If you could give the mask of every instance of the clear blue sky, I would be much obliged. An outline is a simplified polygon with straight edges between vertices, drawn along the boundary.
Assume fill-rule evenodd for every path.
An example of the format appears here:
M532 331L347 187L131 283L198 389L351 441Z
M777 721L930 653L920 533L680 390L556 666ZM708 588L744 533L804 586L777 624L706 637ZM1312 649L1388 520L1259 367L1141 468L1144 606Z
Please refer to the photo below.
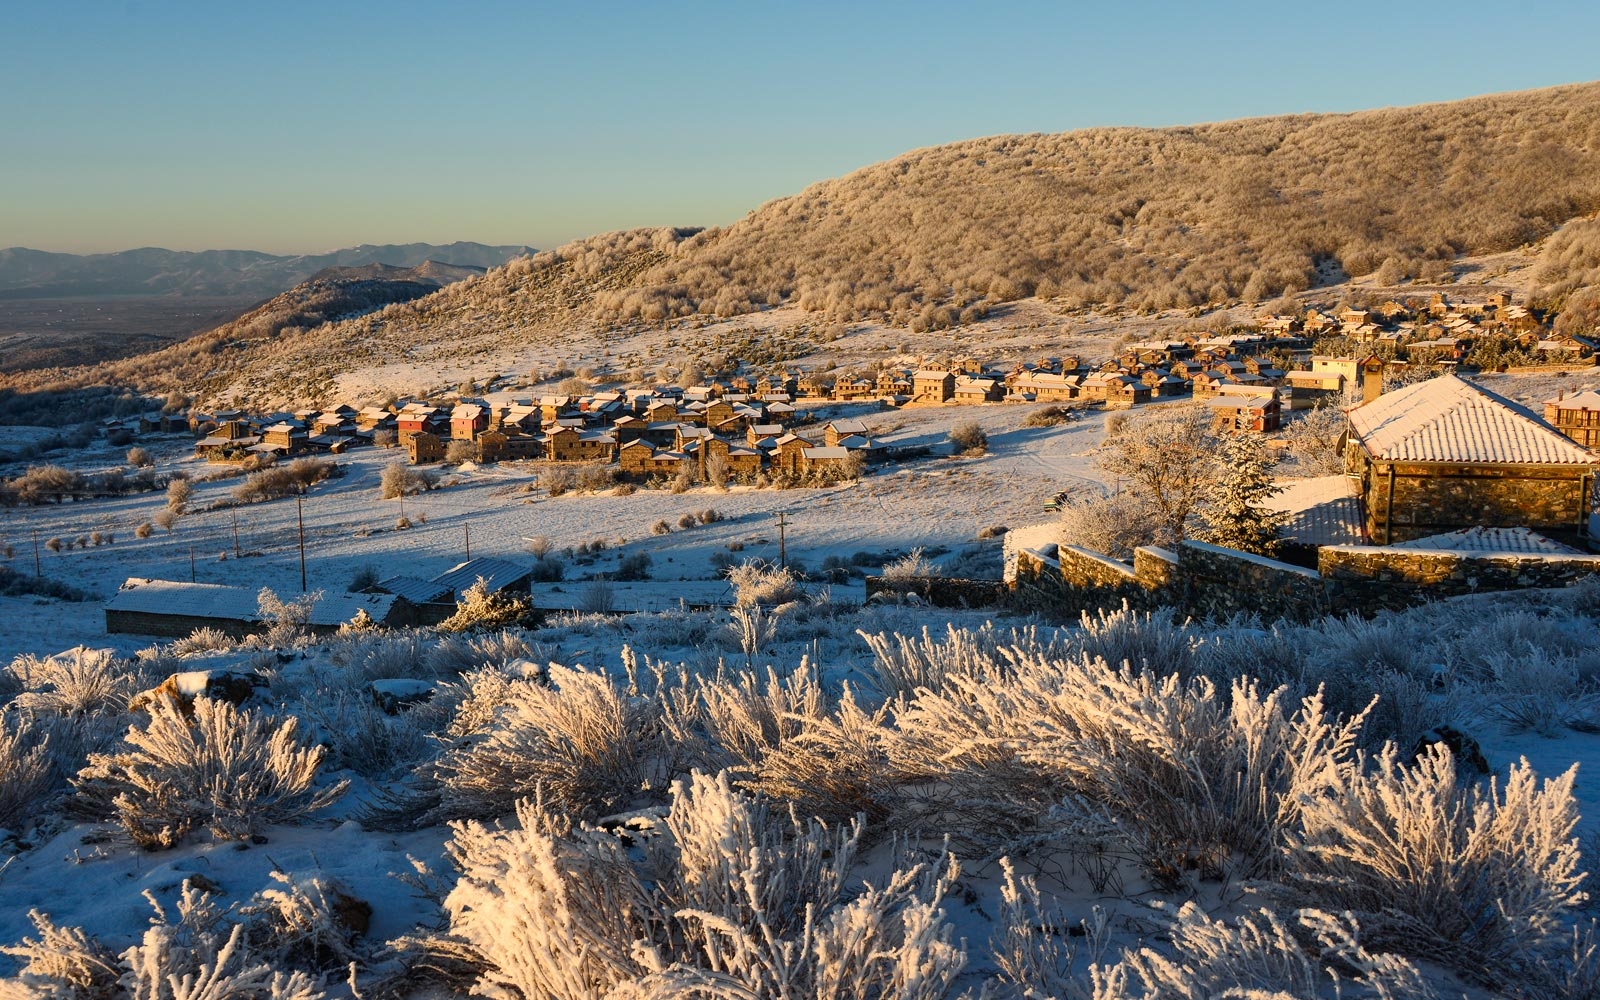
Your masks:
M265 3L70 0L6 5L0 44L0 244L85 253L141 246L316 251L359 243L469 240L549 246L580 235L637 225L726 225L765 201L915 147L996 133L1061 131L1096 125L1165 125L1290 112L1348 110L1440 100L1600 78L1600 3L1196 3L1192 2L886 3L655 2Z

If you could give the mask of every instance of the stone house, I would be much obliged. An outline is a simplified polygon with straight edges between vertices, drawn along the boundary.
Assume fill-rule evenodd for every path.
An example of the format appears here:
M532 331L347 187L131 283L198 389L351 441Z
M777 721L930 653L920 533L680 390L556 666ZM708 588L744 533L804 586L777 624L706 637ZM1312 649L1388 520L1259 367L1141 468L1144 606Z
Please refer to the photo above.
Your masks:
M541 442L537 436L521 433L508 433L503 430L491 430L482 432L478 437L480 460L484 462L492 462L533 459L538 458L541 452Z
M931 369L925 369L916 372L913 376L913 401L944 402L953 398L955 385L955 375L947 371Z
M453 440L474 441L489 425L490 413L488 408L482 405L473 403L460 403L452 409L450 417L450 433Z
M570 426L559 426L546 435L546 456L550 461L563 462L609 462L613 460L616 449L616 439L608 433L597 431L582 431Z
M1345 375L1332 371L1293 371L1286 374L1285 379L1291 411L1313 408L1321 398L1342 396L1345 383Z
M1207 404L1212 416L1214 430L1226 433L1249 432L1270 432L1279 430L1281 425L1281 405L1276 396L1245 395L1230 393L1222 393L1210 399Z
M1547 400L1544 405L1544 419L1566 436L1578 444L1590 449L1600 449L1600 392L1588 390L1568 396L1563 393L1554 399Z
M865 376L851 374L844 377L835 382L833 389L834 399L843 401L863 399L871 397L876 391L876 381Z
M179 582L145 578L128 578L104 607L106 632L183 638L199 628L215 628L236 639L265 631L272 624L260 614L256 587ZM363 612L376 624L393 627L404 624L402 613L404 602L393 594L320 592L303 625L315 634L331 634Z
M402 445L406 451L410 464L427 464L441 462L445 456L445 445L440 437L429 431L419 431L403 437Z
M289 421L281 421L267 427L263 430L260 444L263 450L269 450L280 455L299 455L309 450L309 436L305 428L297 422Z
M654 446L641 438L636 437L619 446L618 459L621 473L626 476L641 478L650 475L650 462L656 452Z
M847 448L841 446L825 447L807 447L802 450L802 469L807 476L843 476L848 474L851 464L850 454Z
M854 419L837 419L829 422L823 426L824 438L824 445L831 447L840 445L843 439L853 435L865 437L870 437L869 430L862 421Z
M804 475L805 463L804 451L815 446L814 442L789 432L775 440L770 455L770 461L773 469L794 476Z
M961 376L956 381L953 398L959 402L970 403L996 402L1003 400L1005 388L1003 382L996 379L971 376Z
M1560 539L1577 541L1587 530L1597 458L1524 407L1453 375L1445 375L1374 397L1348 411L1350 435L1345 455L1350 476L1359 481L1365 528L1373 544L1388 544L1469 527L1527 527Z
M752 478L761 471L762 455L760 451L752 447L730 444L725 457L730 474L738 478Z

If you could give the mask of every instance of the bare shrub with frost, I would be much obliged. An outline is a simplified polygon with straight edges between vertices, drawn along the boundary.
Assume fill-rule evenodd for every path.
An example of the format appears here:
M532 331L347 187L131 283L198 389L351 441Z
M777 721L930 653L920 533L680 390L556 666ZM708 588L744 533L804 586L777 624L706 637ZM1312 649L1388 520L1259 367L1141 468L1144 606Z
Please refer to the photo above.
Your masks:
M966 960L941 910L955 867L916 865L893 872L882 887L867 887L847 903L840 896L860 833L860 825L838 830L775 815L763 804L733 791L728 779L698 775L675 785L662 836L648 845L642 861L633 859L614 835L586 828L562 836L529 804L518 806L518 827L494 831L472 823L459 825L449 849L462 876L446 901L448 937L421 944L468 958L481 971L475 992L565 1000L597 1000L602 997L732 996L785 998L937 1000L948 995Z
M254 638L257 643L273 649L293 648L303 637L312 611L324 594L320 590L305 594L291 600L284 600L269 588L263 587L257 595L259 620L269 625L266 631Z
M896 806L896 783L885 748L887 709L868 711L859 706L848 686L839 699L828 698L814 669L805 662L786 676L769 667L764 674L754 670L688 679L665 696L662 712L666 738L686 761L708 770L726 770L740 788L791 804L801 815L846 821L860 814L873 823L888 817Z
M35 732L34 728L9 714L0 714L0 829L21 830L39 805L51 786L52 759L48 739Z
M1262 695L1255 683L1240 677L1224 692L1208 679L1111 666L1101 659L1063 661L1019 656L1007 675L951 676L941 692L923 692L897 708L888 753L908 780L942 783L957 801L982 802L990 831L1022 828L1049 805L1072 793L1115 816L1158 880L1181 881L1188 870L1261 874L1276 867L1285 835L1295 827L1301 800L1329 788L1331 762L1350 756L1362 719L1331 720L1317 695L1302 700L1296 709L1284 687Z
M1300 828L1288 843L1295 884L1315 901L1355 912L1369 944L1444 962L1461 971L1486 979L1504 973L1560 933L1573 908L1584 899L1578 842L1573 835L1578 816L1572 790L1577 767L1541 784L1525 760L1513 767L1503 783L1490 782L1487 788L1458 781L1454 759L1447 748L1435 746L1407 768L1391 746L1366 768L1361 760L1338 763L1326 794L1303 799Z
M1106 913L1096 906L1089 917L1075 922L1058 907L1046 902L1034 876L1019 876L1010 858L1000 858L1002 880L999 915L990 939L991 955L999 973L994 984L1003 992L1020 998L1050 997L1062 1000L1088 1000L1088 977L1080 959L1080 943L1087 948L1086 962L1097 963L1109 943Z
M30 910L28 916L39 937L25 937L16 945L0 946L0 952L20 961L16 982L26 991L18 996L56 997L65 1000L112 1000L119 995L118 984L123 972L113 951L79 928L56 926L47 915L37 910Z
M774 566L758 560L752 560L731 567L727 572L727 578L734 589L736 604L743 605L757 604L773 606L785 604L798 598L800 594L799 582L793 572L786 567Z
M230 921L228 912L186 880L178 897L176 922L148 890L144 894L155 914L139 942L118 955L78 928L59 928L35 910L29 914L40 936L0 950L24 962L17 980L29 996L71 997L75 1000L243 1000L321 1000L325 995L324 982L301 971L277 971L248 951L244 924Z
M487 582L481 578L462 592L455 614L436 626L440 632L462 632L498 629L521 624L528 618L532 610L532 602L528 596L507 591L490 591Z
M359 931L371 917L371 905L353 896L338 880L319 874L295 876L275 870L270 874L276 885L262 890L240 909L246 942L253 956L268 959L274 968L290 968L319 973L347 967L363 957L358 948Z
M886 697L902 694L912 694L921 689L939 690L950 675L981 676L1003 670L1014 653L1056 660L1069 655L1068 640L1053 629L1044 637L1036 626L999 633L990 622L976 630L960 628L950 623L943 637L935 639L925 624L917 636L908 636L898 631L872 634L862 630L856 631L874 655L871 671L875 687Z
M1136 669L1191 674L1199 639L1188 622L1174 624L1175 613L1167 607L1147 612L1133 610L1125 600L1121 609L1109 611L1097 609L1092 617L1088 610L1082 612L1078 629L1065 639L1076 647L1080 655L1103 660L1112 665L1128 664Z
M731 611L726 629L744 655L747 667L753 667L755 658L774 641L782 608L772 609L754 602L737 604Z
M120 822L138 845L150 850L172 847L194 829L204 826L218 839L246 839L268 824L295 822L337 800L349 786L346 781L318 790L315 777L327 751L300 743L296 719L290 718L278 726L266 717L224 702L197 698L192 723L166 698L152 704L148 724L129 727L123 747L111 753L91 754L76 784L90 796L110 800Z
M94 650L79 648L54 656L42 658L24 654L13 660L8 671L24 690L12 702L16 708L39 714L72 716L94 713L117 713L126 709L129 700L138 688L139 680L128 661L121 660L110 650Z
M459 737L445 749L432 769L441 794L439 816L486 818L509 814L514 803L540 788L552 805L580 816L600 816L626 806L658 777L659 707L652 699L635 696L601 671L552 666L548 685L524 681L506 684L488 722L467 737Z
M1346 984L1355 987L1349 995L1377 1000L1428 1000L1435 995L1416 967L1403 958L1370 952L1361 941L1361 929L1353 918L1307 909L1298 910L1289 919L1264 907L1231 921L1211 919L1191 900L1175 910L1164 904L1154 904L1167 915L1168 949L1145 946L1126 950L1117 964L1091 967L1092 1000L1210 1000L1221 997L1271 998L1275 1000L1320 1000L1330 992L1343 997ZM1084 994L1067 983L1063 995Z
M333 691L306 698L299 706L297 712L321 738L320 742L331 749L330 764L337 768L348 769L366 778L379 778L409 769L428 759L434 751L428 724L435 716L421 707L390 716L377 706L370 695L357 692Z
M169 650L172 656L184 657L229 650L234 646L233 640L219 629L208 627L200 627L191 632L188 636L177 639L170 644Z

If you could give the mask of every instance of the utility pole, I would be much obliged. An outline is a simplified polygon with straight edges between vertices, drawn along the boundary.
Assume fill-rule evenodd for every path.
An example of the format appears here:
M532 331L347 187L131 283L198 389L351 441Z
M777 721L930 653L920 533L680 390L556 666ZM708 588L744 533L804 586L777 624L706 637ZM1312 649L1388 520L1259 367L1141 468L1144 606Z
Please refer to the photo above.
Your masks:
M196 575L196 564L194 547L191 544L190 549L191 573L191 583L197 582Z
M241 558L239 541L238 537L237 516L236 510L230 510L232 517L232 528L235 556L236 560Z
M302 495L297 495L297 522L301 583L301 594L305 593L307 589L304 537Z
M786 512L780 510L777 514L780 534L780 567L786 567Z
M465 557L469 562L471 558L470 549L470 524L466 523L463 524L465 539Z
M42 568L40 560L40 552L38 536L38 532L36 528L32 532L33 537L36 571L34 576L42 578Z

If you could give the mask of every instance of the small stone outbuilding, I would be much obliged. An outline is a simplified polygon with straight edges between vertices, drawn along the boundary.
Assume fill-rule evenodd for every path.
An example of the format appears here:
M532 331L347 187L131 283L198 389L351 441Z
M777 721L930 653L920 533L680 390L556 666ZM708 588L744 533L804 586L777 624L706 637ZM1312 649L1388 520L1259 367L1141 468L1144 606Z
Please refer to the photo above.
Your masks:
M1524 407L1454 375L1445 375L1384 394L1348 410L1350 433L1346 454L1348 473L1359 482L1366 531L1373 544L1386 545L1474 526L1529 528L1563 541L1576 542L1586 536L1597 458Z

